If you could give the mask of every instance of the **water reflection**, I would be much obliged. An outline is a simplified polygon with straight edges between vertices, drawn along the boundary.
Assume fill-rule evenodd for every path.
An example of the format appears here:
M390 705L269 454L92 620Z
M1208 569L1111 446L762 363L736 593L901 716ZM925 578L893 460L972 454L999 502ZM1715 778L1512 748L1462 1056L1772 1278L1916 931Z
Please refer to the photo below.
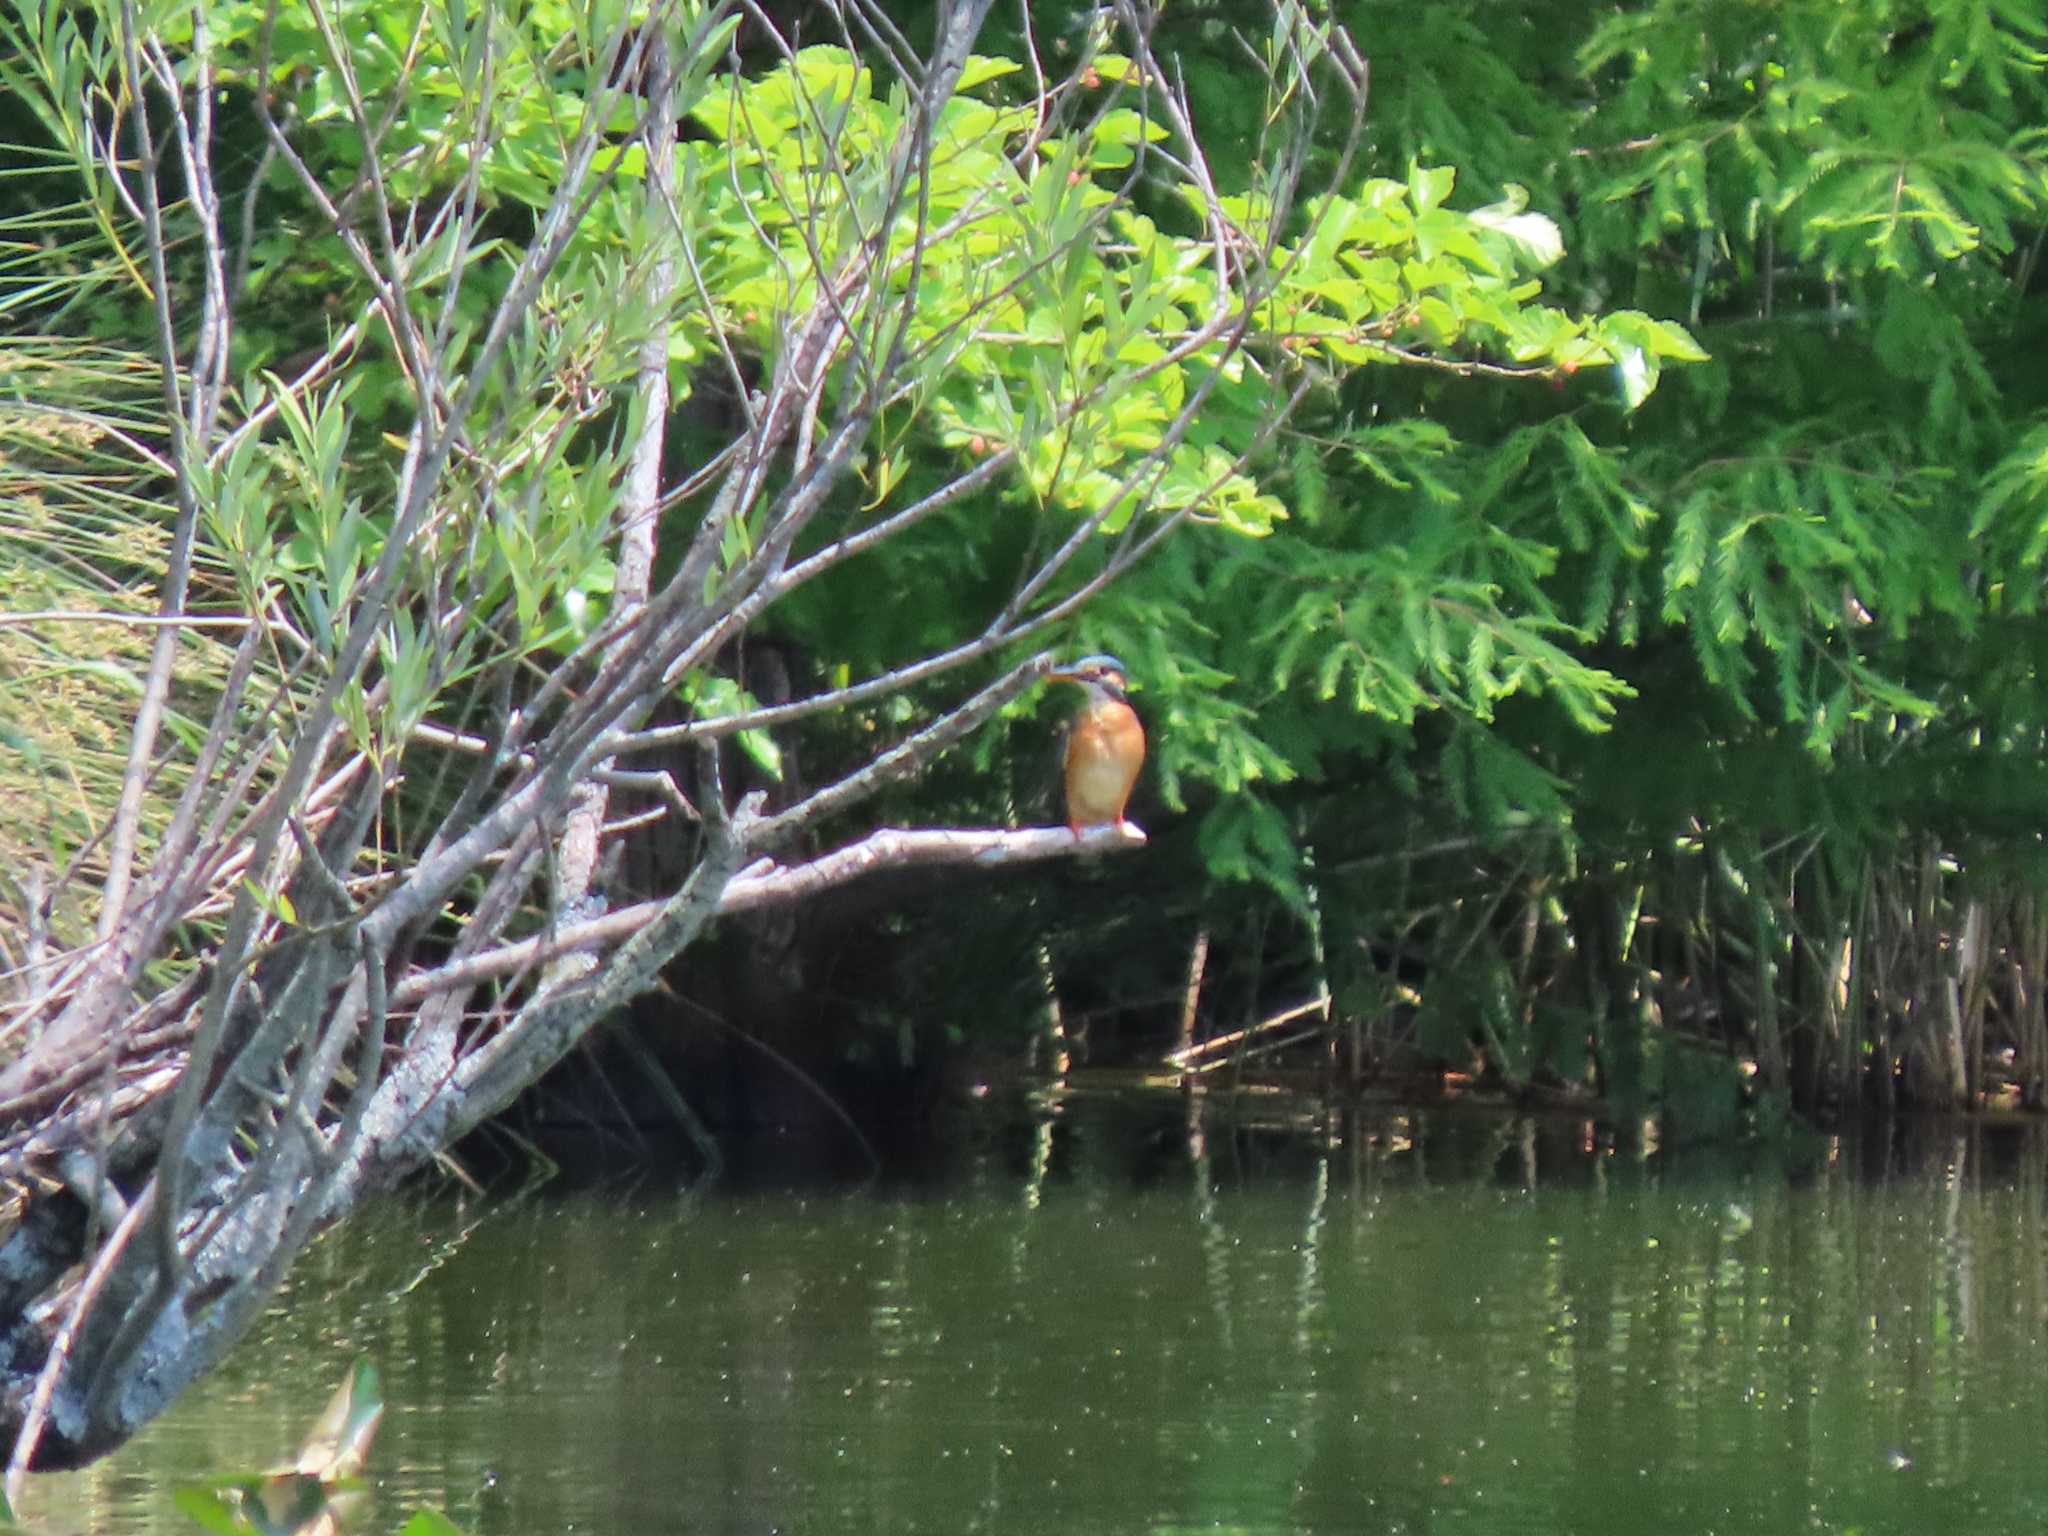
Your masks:
M168 1478L279 1457L356 1351L382 1361L391 1408L378 1450L382 1530L420 1503L439 1504L476 1532L1241 1531L2022 1531L2048 1516L2048 1467L2030 1453L2048 1416L2047 1140L1922 1126L1909 1139L1822 1148L1807 1168L1613 1154L1576 1123L1446 1112L1328 1115L1293 1102L1101 1101L1082 1096L1014 1122L972 1127L949 1179L920 1189L534 1197L478 1215L435 1202L396 1207L322 1244L259 1339L133 1448L89 1473L37 1485L33 1515L58 1531L172 1531Z

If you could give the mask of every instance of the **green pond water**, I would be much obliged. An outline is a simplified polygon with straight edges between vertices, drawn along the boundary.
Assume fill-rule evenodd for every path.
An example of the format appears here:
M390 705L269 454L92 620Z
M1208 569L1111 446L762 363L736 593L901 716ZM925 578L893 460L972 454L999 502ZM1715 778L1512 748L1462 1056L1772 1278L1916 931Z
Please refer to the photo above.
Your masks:
M103 1533L189 1530L170 1504L176 1479L282 1459L357 1353L381 1363L389 1407L373 1460L378 1502L356 1530L390 1532L419 1504L437 1505L474 1533L1061 1532L2039 1532L2048 1517L2048 1144L2035 1135L1937 1127L1818 1148L1803 1166L1608 1151L1580 1123L1443 1111L1322 1115L1268 1101L1080 1098L961 1131L941 1173L915 1187L548 1193L482 1205L419 1199L396 1202L322 1241L260 1333L137 1442L88 1472L36 1481L25 1509L39 1529Z

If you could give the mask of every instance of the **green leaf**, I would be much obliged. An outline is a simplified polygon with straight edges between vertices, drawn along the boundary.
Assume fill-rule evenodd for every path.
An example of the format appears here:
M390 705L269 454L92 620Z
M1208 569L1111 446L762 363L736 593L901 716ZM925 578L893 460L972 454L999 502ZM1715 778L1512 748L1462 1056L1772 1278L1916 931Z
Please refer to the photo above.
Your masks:
M990 81L1016 73L1023 67L1018 61L1005 58L976 55L970 57L963 67L955 88L957 92L964 93ZM1097 60L1098 73L1102 68L1102 60Z
M1425 168L1417 164L1410 167L1408 186L1409 195L1417 214L1426 214L1444 201L1450 194L1455 183L1456 170L1449 166Z
M399 1530L398 1536L466 1536L459 1526L438 1510L427 1508L415 1512Z
M181 1514L215 1536L248 1536L256 1528L241 1517L238 1504L230 1501L223 1489L195 1484L184 1484L173 1489L172 1502Z
M742 730L734 733L734 738L747 757L768 777L777 784L783 781L783 761L780 747L767 732L762 730Z

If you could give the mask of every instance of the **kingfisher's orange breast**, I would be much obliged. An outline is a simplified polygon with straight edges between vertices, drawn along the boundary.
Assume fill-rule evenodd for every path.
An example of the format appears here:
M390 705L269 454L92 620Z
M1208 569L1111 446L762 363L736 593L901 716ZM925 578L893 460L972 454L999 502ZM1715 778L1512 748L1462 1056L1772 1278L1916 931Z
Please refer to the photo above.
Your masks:
M1085 711L1075 720L1066 749L1065 778L1068 823L1077 830L1087 826L1119 824L1145 755L1144 731L1134 711L1126 704L1108 700Z

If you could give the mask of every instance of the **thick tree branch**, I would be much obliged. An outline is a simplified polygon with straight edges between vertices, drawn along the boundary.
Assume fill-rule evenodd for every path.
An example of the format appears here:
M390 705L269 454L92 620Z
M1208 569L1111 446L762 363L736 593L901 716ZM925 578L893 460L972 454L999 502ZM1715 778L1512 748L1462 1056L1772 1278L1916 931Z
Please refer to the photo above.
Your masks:
M725 888L715 915L726 916L809 899L828 889L890 869L949 865L985 868L1144 847L1144 831L1127 822L1119 827L1090 828L1078 837L1068 828L988 829L881 829L819 858L788 866L764 858L738 872ZM632 903L596 919L562 926L551 935L512 943L410 976L391 991L393 1009L415 1007L436 995L468 990L481 983L522 975L565 955L601 951L640 931L663 910L663 902Z

